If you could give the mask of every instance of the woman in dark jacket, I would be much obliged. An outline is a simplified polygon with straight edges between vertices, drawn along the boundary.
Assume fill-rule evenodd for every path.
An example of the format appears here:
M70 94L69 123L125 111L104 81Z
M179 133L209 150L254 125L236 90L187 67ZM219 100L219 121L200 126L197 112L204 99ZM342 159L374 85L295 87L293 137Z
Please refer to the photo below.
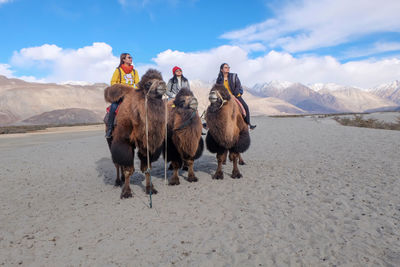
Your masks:
M254 129L257 125L251 125L250 120L250 115L248 106L242 98L243 90L241 83L236 73L230 73L230 68L228 64L227 63L223 63L220 67L220 71L218 77L216 81L217 84L223 84L228 91L234 96L238 99L243 106L246 112L246 117L244 118L245 122L249 125L250 129Z

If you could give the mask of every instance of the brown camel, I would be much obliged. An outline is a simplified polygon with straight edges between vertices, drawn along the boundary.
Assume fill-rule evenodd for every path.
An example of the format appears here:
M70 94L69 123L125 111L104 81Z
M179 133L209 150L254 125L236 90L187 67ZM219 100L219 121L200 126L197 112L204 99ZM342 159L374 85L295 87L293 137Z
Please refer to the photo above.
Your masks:
M106 102L110 103L120 101L127 94L131 91L135 89L134 88L129 86L116 86L112 87L107 87L104 91L104 97ZM122 169L122 166L121 166L114 162L114 163L116 170L116 175L115 186L121 186L125 179ZM105 127L105 132L109 131L108 130L108 118L109 114L107 113L104 119ZM106 139L111 153L111 148L112 138L106 138ZM116 121L115 119L114 123L114 125Z
M130 177L134 172L134 149L138 148L138 156L141 162L140 167L141 171L145 173L146 181L146 194L157 193L154 187L150 182L150 175L151 163L157 160L161 153L165 135L165 112L162 97L166 90L166 85L162 78L161 73L153 69L149 69L142 77L137 90L128 89L126 85L116 84L107 88L105 95L116 95L119 97L123 96L124 99L120 105L118 113L116 117L116 125L113 134L113 138L111 142L111 152L113 161L116 165L118 175L118 166L121 166L123 178L125 179L121 194L121 198L127 198L132 197L130 185ZM146 136L146 110L145 106L146 100L147 95L148 142ZM121 180L117 176L116 184L122 184ZM147 152L149 152L149 158L150 166L148 166L147 159ZM111 101L114 99L105 99Z
M250 139L248 127L244 120L239 107L231 94L225 89L224 85L215 84L209 94L210 105L207 109L205 120L209 129L206 138L206 145L208 150L212 153L216 153L218 164L216 172L212 178L215 179L223 179L222 165L225 160L226 162L227 153L229 150L229 158L233 163L232 178L241 178L242 176L238 168L238 161L240 158L240 154L246 151L250 145Z
M173 175L169 181L169 185L180 185L178 171L183 165L188 167L188 176L187 181L192 182L197 182L198 180L194 173L193 166L194 160L200 157L203 151L204 145L202 137L201 139L202 127L201 121L197 111L198 103L192 92L186 88L182 88L178 93L174 99L169 101L168 106L167 158L168 161L170 161L174 171Z

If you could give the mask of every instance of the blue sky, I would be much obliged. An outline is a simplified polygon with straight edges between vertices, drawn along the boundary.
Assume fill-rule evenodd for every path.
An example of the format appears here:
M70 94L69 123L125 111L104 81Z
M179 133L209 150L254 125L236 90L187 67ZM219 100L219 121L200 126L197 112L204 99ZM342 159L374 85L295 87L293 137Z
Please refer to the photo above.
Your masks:
M222 62L228 62L244 83L250 86L256 83L277 80L306 83L336 83L367 88L400 78L400 22L398 18L399 0L378 1L374 0L333 1L323 0L270 1L264 0L242 1L174 0L100 0L94 1L0 0L1 35L3 40L0 45L0 74L32 81L55 82L80 81L87 82L109 82L112 73L118 63L119 53L126 52L132 53L136 67L142 74L148 67L154 67L162 71L165 79L169 78L173 66L177 65L183 67L184 75L191 79L210 81L214 79Z

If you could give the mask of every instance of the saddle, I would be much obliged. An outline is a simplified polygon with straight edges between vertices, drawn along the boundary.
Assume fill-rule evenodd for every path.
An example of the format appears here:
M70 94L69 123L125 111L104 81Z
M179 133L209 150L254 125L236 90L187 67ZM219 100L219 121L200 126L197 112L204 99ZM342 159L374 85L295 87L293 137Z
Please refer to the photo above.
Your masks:
M239 100L235 97L233 97L236 102L238 105L240 109L243 116L244 117L246 117L246 112L243 106Z
M109 119L109 116L111 105L106 108L106 112L105 116L103 120L104 123L107 124ZM117 115L119 110L120 105L119 104L115 112L115 115ZM114 120L114 127L116 124L116 120Z
M106 113L109 113L110 111L111 105L106 108ZM117 116L119 109L120 105L119 104L116 110L115 113Z

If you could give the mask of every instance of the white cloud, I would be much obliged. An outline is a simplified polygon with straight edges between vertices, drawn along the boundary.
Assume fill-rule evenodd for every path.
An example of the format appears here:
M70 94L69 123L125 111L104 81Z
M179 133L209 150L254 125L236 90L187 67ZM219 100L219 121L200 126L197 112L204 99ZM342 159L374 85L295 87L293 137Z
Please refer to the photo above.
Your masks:
M3 75L7 77L13 77L13 72L10 68L12 67L8 64L1 64L0 62L0 75Z
M151 0L153 1L147 0L118 0L119 3L123 6L133 6L137 8L140 7L145 7L150 6L150 4L154 5L162 3L167 3L167 4L175 6L178 5L181 0Z
M161 70L165 80L169 79L172 75L172 67L176 65L181 67L185 76L192 80L197 79L207 81L215 80L219 71L220 64L226 62L231 66L231 72L237 72L243 84L250 86L262 82L268 82L272 80L279 80L296 82L300 82L304 84L323 83L334 83L365 88L369 88L379 84L398 79L400 76L400 58L394 58L379 60L367 60L342 63L330 56L318 57L320 56L306 56L299 58L294 57L290 54L281 52L271 51L265 55L253 59L248 57L248 51L237 46L223 46L207 51L187 53L178 51L167 50L159 54L154 60L156 65L152 66ZM150 66L144 66L139 69L141 73Z
M12 0L0 0L0 5L14 1Z
M351 1L343 0L304 0L290 2L285 6L276 12L276 17L254 25L249 26L241 30L233 31L224 34L220 37L232 40L235 43L244 43L263 42L267 44L271 47L280 47L289 52L295 52L311 50L316 48L332 46L347 42L364 35L381 32L400 32L400 21L398 18L398 12L400 9L400 1L396 0L385 0L384 2L377 0L355 0Z
M52 82L75 81L98 82L109 82L112 74L115 68L119 63L119 59L113 55L111 46L105 43L93 43L92 45L77 49L64 49L57 46L46 44L39 47L24 48L17 52L14 52L11 62L14 66L22 68L35 66L49 71L51 73L43 79Z
M358 47L349 49L344 53L344 57L347 58L354 58L368 56L374 55L387 52L400 51L400 42L377 42L372 45L372 46L364 48L360 48Z

